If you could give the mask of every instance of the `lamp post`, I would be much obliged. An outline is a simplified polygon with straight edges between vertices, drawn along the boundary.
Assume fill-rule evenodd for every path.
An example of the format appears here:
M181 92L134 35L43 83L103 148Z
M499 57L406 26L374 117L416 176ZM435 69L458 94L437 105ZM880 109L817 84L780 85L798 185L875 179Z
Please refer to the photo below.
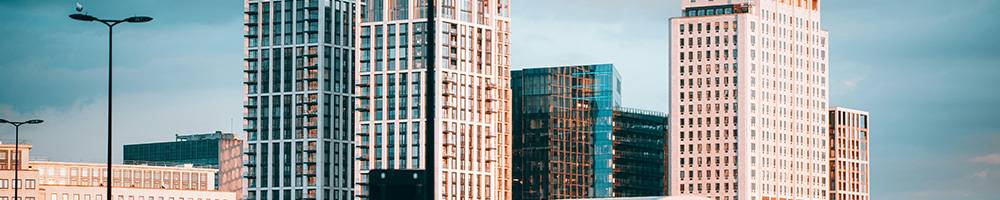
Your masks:
M4 119L0 119L0 123L5 123L13 125L15 128L15 151L14 149L15 165L13 186L14 192L14 199L19 199L18 194L20 180L18 174L22 160L21 156L21 152L19 148L19 126L26 124L38 124L43 123L43 120L35 119L22 122L18 122L10 121Z
M109 31L108 40L108 76L108 114L107 163L107 181L106 185L107 189L107 199L112 200L112 130L112 52L113 28L114 26L124 22L133 23L142 23L151 21L153 18L146 16L134 16L119 20L113 19L100 19L90 15L79 13L69 15L69 17L76 20L89 22L94 21L99 22L107 26ZM82 7L77 4L77 11L82 11Z

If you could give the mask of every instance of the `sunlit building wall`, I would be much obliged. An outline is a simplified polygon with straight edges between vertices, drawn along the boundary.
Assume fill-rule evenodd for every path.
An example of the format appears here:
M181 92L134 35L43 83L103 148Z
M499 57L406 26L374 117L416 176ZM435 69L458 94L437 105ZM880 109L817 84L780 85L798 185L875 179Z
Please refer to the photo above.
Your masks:
M423 169L432 171L428 177L434 179L433 193L434 199L510 199L511 164L510 133L510 91L507 86L510 79L510 13L509 0L443 0L430 7L427 0L364 0L357 3L358 14L356 19L360 24L356 38L358 49L356 60L356 124L354 137L357 145L354 162L355 196L362 200L371 195L365 190L369 171L377 169Z
M828 132L828 33L821 28L821 0L742 0L724 1L702 0L681 0L683 16L670 19L670 98L670 195L699 195L721 200L828 199L829 181Z

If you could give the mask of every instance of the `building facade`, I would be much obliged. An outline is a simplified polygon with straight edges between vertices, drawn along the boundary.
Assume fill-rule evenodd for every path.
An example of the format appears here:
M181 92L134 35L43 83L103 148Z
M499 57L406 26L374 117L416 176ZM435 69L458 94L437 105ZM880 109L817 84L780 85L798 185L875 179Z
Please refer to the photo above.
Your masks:
M215 177L215 187L222 191L238 192L238 199L246 192L243 178L243 151L244 141L238 138L234 134L217 131L213 133L185 135L177 135L174 142L165 142L123 145L123 160L125 164L146 165L175 166L190 164L195 166L212 168L219 170Z
M245 176L248 186L247 199L350 199L354 196L354 184L352 179L354 148L353 138L354 68L356 13L356 2L351 0L245 0L244 17L245 44L244 89L245 95L244 130L247 135L246 168Z
M532 68L512 71L513 108L514 188L514 199L551 199L593 197L597 193L595 188L608 191L607 195L611 195L613 130L612 123L614 108L620 104L620 76L611 64L598 64ZM599 184L599 179L607 184Z
M840 107L832 107L829 111L829 141L830 157L829 164L830 168L829 193L830 200L870 200L870 143L869 112Z
M29 161L30 151L32 146L28 144L21 144L15 149L15 144L0 144L0 200L14 200L15 187L14 182L23 182L17 189L19 198L27 200L33 200L39 197L38 177L39 171L30 165ZM14 179L15 167L20 166L17 181Z
M356 62L357 123L355 139L357 143L354 164L358 169L354 172L356 198L365 199L371 194L365 190L369 171L374 169L429 170L433 199L510 199L510 92L507 87L510 77L510 35L509 0L454 1L398 0L364 0L357 3L359 30L356 40L359 46Z
M208 168L196 168L191 165L176 167L171 167L140 165L113 165L113 178L112 182L114 199L145 200L192 199L215 200L239 200L239 192L219 191L215 186L215 173L219 170ZM29 161L31 146L23 144L19 146L22 158L21 169L17 174L21 180L18 197L28 200L98 200L106 198L107 166L102 163L82 163L39 161ZM0 146L0 199L13 200L14 179L13 168L13 153L14 145L4 144Z
M670 195L696 195L725 200L747 199L754 200L785 199L828 199L828 139L827 131L828 73L828 33L821 28L820 0L739 0L733 1L683 0L681 4L684 16L672 18L670 22L671 93L670 134Z
M208 168L196 168L191 165L179 167L170 167L139 165L113 165L112 183L114 199L148 200L163 199L182 199L237 200L238 192L220 191L215 188L215 173L219 170ZM106 183L107 165L100 163L83 163L36 161L31 161L32 167L38 170L38 199L53 200L80 199L84 200L93 199L97 200L106 198Z
M666 168L664 164L666 157L665 153L668 129L667 125L668 119L665 113L631 108L617 107L614 111L613 119L612 156L612 174L610 178L612 183L611 197L636 197L663 196L665 180Z

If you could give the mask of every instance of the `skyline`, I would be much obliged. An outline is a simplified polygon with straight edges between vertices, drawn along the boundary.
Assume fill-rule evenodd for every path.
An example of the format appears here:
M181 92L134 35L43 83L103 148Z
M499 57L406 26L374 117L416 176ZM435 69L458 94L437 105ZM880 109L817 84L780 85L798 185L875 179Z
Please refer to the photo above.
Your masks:
M990 21L1000 16L987 11L1000 7L1000 3L992 1L970 1L964 4L939 4L935 1L921 0L903 4L884 2L827 2L824 6L824 29L831 31L831 105L867 110L873 114L873 197L880 199L925 199L956 197L983 199L1000 194L989 189L1000 186L1000 126L990 123L991 114L1000 110L990 104L1000 102L1000 94L985 89L1000 71L997 51L989 50L999 42L987 37L1000 26ZM115 157L120 159L120 144L169 139L174 134L239 129L241 76L232 72L241 66L241 14L242 6L239 2L206 3L191 7L192 2L153 6L151 1L126 2L114 7L106 3L82 1L92 14L104 16L128 16L133 13L155 16L158 20L149 25L123 27L116 30L116 118ZM103 137L90 137L87 132L98 135L104 132L103 109L104 31L98 25L73 23L64 16L72 12L72 2L46 2L21 1L0 3L0 16L23 18L47 25L34 27L19 21L3 21L0 29L13 35L0 40L11 47L3 50L0 68L12 72L0 74L0 105L0 117L13 120L40 118L47 121L42 126L22 128L22 138L38 147L37 156L48 156L56 160L103 161L103 149L97 148L87 153L64 155L55 153L70 150L84 153L88 141L103 145ZM681 15L676 1L644 1L626 5L593 1L577 4L554 1L536 2L513 2L513 67L601 63L612 63L620 68L623 79L623 105L665 111L667 106L667 18ZM0 137L7 141L13 137L13 129L1 128ZM179 15L166 12L187 8L193 15ZM143 52L145 46L168 50ZM62 140L48 141L43 138L57 136ZM921 128L922 124L944 124ZM596 40L602 42L591 43L578 40ZM899 10L881 10L890 6ZM188 37L189 33L205 37Z

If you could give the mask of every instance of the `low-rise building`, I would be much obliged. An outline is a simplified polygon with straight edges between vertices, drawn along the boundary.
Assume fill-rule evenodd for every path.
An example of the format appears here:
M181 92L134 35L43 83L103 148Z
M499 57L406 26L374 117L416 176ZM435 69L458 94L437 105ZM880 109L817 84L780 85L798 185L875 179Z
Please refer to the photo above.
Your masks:
M238 200L237 192L218 191L215 186L215 175L219 170L208 168L197 168L190 165L171 167L164 166L130 165L117 164L112 166L112 195L119 200L183 200L187 199L216 200ZM51 161L28 161L22 163L21 169L18 173L19 179L24 180L23 188L19 190L19 198L27 200L97 200L106 198L107 167L104 163L55 162ZM14 199L12 185L13 171L11 166L14 145L4 144L0 146L0 195L0 200ZM23 160L27 160L31 146L23 144L20 148Z
M20 199L31 200L35 200L38 192L37 178L38 170L33 169L27 161L29 160L28 153L32 147L31 145L23 144L18 147L20 159L17 158L14 144L0 144L0 200L14 199L15 193L14 183L15 169L17 162L21 162L18 172L18 179L23 183L17 188Z

